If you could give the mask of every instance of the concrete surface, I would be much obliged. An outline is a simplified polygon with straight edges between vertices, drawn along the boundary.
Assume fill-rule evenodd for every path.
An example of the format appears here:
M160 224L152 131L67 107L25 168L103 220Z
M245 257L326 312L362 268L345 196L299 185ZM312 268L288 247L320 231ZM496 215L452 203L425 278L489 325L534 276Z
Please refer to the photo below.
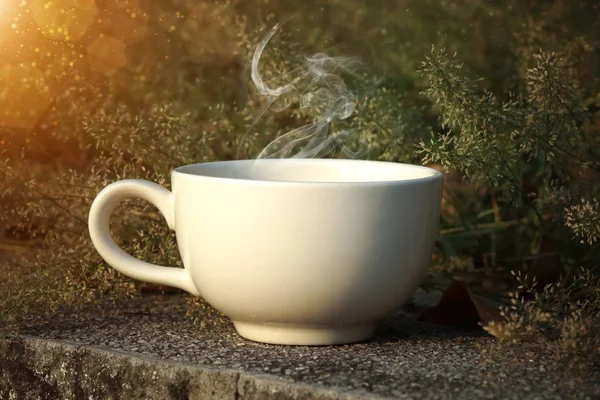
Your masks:
M458 398L473 399L600 399L600 371L596 368L572 378L561 375L551 354L539 346L509 346L500 353L490 351L496 341L479 330L457 330L416 322L415 310L403 309L382 323L373 339L359 344L325 347L287 347L250 342L238 336L229 322L205 329L195 325L186 316L185 297L180 295L150 296L78 315L67 313L29 322L18 335L0 337L0 399L257 399L352 399L357 398L448 399Z

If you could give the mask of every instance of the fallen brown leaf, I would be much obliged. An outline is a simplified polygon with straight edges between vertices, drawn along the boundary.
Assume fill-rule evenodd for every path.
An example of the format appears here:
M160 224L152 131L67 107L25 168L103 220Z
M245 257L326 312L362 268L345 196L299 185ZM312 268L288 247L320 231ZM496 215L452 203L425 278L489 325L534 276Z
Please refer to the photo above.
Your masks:
M429 322L440 325L468 327L480 325L484 326L493 321L502 320L499 309L500 303L497 303L492 300L475 294L470 291L461 283L454 281L442 294L442 296L437 306L423 313L419 318L420 321Z

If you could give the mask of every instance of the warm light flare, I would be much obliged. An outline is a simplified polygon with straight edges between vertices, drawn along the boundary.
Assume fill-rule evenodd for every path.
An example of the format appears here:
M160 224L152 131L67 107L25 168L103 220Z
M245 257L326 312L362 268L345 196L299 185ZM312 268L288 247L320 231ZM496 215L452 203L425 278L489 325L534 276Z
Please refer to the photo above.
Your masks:
M24 129L28 130L34 128L40 118L52 101L49 90L42 72L38 69L34 67L18 66L7 64L0 64L0 126Z
M38 26L43 34L48 38L53 40L76 41L81 39L96 20L98 10L94 0L33 0L30 8Z
M6 34L17 29L19 24L18 3L11 0L0 0L0 42L5 39Z
M86 48L90 69L93 71L99 72L106 76L113 76L118 70L122 68L127 64L126 47L123 41L113 37L102 35Z

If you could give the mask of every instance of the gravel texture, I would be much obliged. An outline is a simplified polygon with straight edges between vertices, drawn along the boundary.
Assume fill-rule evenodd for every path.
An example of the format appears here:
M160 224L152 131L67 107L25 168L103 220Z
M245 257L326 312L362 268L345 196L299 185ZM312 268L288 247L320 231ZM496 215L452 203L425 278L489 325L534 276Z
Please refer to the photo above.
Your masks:
M492 346L498 342L479 329L463 330L441 327L416 321L416 310L402 309L382 323L374 337L365 343L324 347L304 347L269 345L248 341L238 336L230 323L222 323L215 327L201 328L186 317L185 297L180 295L151 296L121 304L115 309L106 308L103 312L90 312L76 317L68 314L30 323L20 333L27 336L128 353L132 355L196 366L218 371L237 371L247 377L270 377L278 381L301 385L303 391L281 393L265 388L260 396L243 396L239 388L245 385L257 391L261 381L238 382L237 398L308 398L304 390L331 390L335 393L366 397L370 395L395 398L426 399L464 398L539 399L587 399L600 398L600 371L595 369L571 378L558 374L554 358L541 346L506 346L502 352L492 352Z

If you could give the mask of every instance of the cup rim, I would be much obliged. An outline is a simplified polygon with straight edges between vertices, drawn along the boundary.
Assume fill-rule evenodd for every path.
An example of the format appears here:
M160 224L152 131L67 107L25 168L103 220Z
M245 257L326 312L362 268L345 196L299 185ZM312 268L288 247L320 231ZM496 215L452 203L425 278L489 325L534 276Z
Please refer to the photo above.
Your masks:
M364 160L340 159L320 159L298 158L296 159L264 159L260 160L252 159L247 159L216 161L183 165L172 170L172 176L180 175L194 179L226 181L232 183L236 183L268 185L318 186L330 186L334 185L347 186L362 186L401 185L405 185L428 182L442 179L444 173L436 169L421 165L386 161ZM250 164L257 161L262 162L280 162L303 163L308 162L313 163L317 162L325 164L330 163L364 163L393 165L399 167L408 168L416 170L427 171L429 175L414 178L404 179L396 179L364 181L294 181L253 179L233 177L219 177L194 173L186 171L195 167L211 164L234 164L239 163Z

